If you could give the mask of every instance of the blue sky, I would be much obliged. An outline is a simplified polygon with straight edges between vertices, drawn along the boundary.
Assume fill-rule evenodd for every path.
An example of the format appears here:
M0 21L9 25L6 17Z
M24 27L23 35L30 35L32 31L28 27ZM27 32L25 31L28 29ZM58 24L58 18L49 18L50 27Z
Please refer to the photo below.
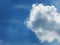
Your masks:
M56 5L56 1L54 2L54 0L0 0L0 39L1 41L0 41L0 45L52 45L53 44L54 45L56 43L56 45L57 45L58 42L55 41L55 42L49 43L46 41L42 43L39 40L36 36L34 32L31 31L32 30L27 28L27 26L24 24L24 21L26 21L26 20L29 17L30 11L32 9L32 4L35 4L36 3L36 4L39 4L41 3L45 5L56 5L59 11L59 5L58 6ZM58 1L59 2L59 1ZM54 2L54 3L53 2ZM59 44L58 45L59 45Z

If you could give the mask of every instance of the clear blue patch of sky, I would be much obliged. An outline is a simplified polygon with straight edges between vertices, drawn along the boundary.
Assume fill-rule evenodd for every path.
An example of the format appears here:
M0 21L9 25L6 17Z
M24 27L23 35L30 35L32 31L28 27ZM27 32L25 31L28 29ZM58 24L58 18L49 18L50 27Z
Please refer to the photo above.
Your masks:
M24 42L27 42L27 44L28 45L29 43L36 43L36 45L41 45L39 44L44 45L45 45L45 44L41 44L34 33L35 32L33 32L29 29L28 29L24 23L24 22L29 15L32 4L37 3L43 3L45 5L51 5L52 4L52 0L0 0L0 40L3 40L7 42L17 42L15 41L22 43L21 42L25 43ZM26 7L26 9L24 8L15 8L12 6L16 5L20 5L18 4L22 5L26 5L28 7L29 5L29 7L28 11ZM47 42L46 44L47 45ZM27 45L25 44L24 44L25 45ZM33 44L31 44L31 45L32 45ZM21 45L22 45L22 44L21 44Z

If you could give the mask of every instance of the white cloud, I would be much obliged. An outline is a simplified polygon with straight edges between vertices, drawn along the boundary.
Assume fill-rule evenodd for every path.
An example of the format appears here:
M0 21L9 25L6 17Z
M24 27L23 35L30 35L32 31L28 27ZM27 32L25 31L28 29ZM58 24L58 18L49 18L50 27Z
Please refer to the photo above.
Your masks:
M53 6L46 6L42 4L38 4L37 6L37 4L33 4L32 7L32 9L30 11L30 15L28 19L27 21L26 19L26 24L28 28L32 28L31 29L36 35L39 40L41 40L41 42L47 41L50 42L54 41L55 39L59 41L57 42L60 42L60 15L57 11L57 8L56 7L52 5Z

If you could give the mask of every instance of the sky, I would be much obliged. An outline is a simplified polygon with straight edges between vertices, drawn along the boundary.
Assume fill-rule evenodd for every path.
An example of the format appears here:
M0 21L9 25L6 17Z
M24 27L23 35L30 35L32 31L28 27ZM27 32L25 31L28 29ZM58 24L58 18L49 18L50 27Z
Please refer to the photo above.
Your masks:
M60 43L60 19L59 21L60 17L59 14L60 16L60 5L59 7L60 3L59 4L60 0L0 0L0 45L59 45Z

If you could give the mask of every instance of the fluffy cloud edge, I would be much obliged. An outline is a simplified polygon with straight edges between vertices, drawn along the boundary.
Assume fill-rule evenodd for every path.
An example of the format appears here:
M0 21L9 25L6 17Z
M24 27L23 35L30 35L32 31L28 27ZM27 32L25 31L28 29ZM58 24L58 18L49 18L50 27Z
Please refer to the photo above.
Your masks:
M60 14L57 12L57 8L53 5L52 6L46 6L42 4L38 4L38 5L37 4L34 4L32 5L32 9L30 10L30 14L28 20L27 19L25 23L27 25L28 28L31 28L32 31L35 33L38 39L41 40L41 42L43 42L47 40L48 42L51 42L54 41L56 39L58 40L58 42L60 42L60 34L58 32L60 31L58 29L60 29L59 26L60 25L60 20L59 19L60 19ZM43 27L45 28L44 25L46 25L46 29L43 29ZM53 25L53 27L48 27L48 25L51 26ZM44 24L43 27L39 25ZM41 19L42 22L41 23L39 22L40 20ZM47 30L47 28L50 28L50 30L49 29ZM53 21L55 24L53 24ZM48 23L48 25L46 25ZM52 23L52 25L50 23ZM45 20L43 21L43 20ZM45 22L44 22L45 21ZM47 22L46 22L47 21ZM43 23L44 22L44 23ZM35 24L34 24L35 23ZM45 24L44 23L45 23ZM55 26L56 25L56 26Z

